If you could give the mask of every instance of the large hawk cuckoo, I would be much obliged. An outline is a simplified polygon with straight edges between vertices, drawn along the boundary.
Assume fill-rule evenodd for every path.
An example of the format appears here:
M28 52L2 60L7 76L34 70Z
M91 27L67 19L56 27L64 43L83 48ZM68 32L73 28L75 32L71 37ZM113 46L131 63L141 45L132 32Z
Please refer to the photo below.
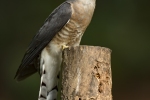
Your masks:
M76 46L78 46L84 33L92 18L95 7L95 4L96 0L66 0L66 1L56 8L49 16L44 23L44 24L40 29L31 42L27 50L19 67L16 74L15 78L19 81L24 79L36 72L39 71L41 75L41 84L39 94L39 100L56 100L57 94L57 83L58 79L57 78L62 60L62 50L67 47Z

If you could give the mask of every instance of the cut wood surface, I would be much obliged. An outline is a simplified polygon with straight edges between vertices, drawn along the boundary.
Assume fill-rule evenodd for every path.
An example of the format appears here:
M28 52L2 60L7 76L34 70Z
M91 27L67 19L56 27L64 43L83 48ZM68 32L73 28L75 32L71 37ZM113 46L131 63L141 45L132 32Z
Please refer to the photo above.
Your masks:
M111 65L111 50L107 48L103 47L95 46L86 46L82 45L82 46L73 47L69 49L65 49L63 53L62 72L62 79L61 86L62 84L61 93L61 100L112 100L112 96L111 92L112 86Z

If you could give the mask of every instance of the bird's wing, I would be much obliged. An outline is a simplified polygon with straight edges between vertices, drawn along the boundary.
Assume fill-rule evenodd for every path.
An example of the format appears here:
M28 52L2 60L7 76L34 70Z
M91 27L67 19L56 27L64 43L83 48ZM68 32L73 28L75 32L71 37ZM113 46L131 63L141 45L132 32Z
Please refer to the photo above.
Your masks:
M71 7L70 3L64 2L53 11L46 20L44 24L40 29L31 42L27 50L19 67L16 74L15 78L17 78L17 80L21 80L27 77L35 72L35 69L29 68L31 63L33 63L33 61L41 52L48 44L53 38L63 27L69 20L71 16L72 10L71 12ZM24 72L25 71L27 72Z

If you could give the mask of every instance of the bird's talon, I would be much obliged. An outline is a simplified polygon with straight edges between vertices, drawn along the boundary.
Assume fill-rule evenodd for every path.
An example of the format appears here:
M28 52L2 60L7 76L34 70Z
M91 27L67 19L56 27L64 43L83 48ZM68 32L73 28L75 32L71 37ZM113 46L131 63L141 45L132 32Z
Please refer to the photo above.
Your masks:
M69 48L69 46L63 45L62 47L62 51L63 50L67 48Z

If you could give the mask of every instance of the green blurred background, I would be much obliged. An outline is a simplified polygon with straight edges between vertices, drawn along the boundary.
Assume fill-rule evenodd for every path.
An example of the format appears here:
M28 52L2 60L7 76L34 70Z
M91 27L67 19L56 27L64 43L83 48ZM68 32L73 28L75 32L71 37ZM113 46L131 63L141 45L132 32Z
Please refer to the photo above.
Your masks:
M84 36L83 37L81 44L88 45L96 45L106 47L112 49L112 67L113 83L113 87L112 92L114 100L150 100L150 1L148 0L97 0L97 4L93 19ZM0 80L0 100L37 100L39 88L40 78L38 74L36 74L21 82L16 82L13 78L24 54L26 49L32 38L41 26L46 18L52 11L56 7L64 0L1 0L0 5L0 44Z

